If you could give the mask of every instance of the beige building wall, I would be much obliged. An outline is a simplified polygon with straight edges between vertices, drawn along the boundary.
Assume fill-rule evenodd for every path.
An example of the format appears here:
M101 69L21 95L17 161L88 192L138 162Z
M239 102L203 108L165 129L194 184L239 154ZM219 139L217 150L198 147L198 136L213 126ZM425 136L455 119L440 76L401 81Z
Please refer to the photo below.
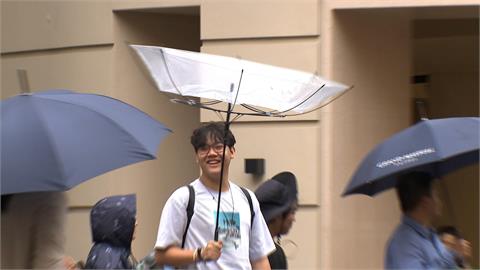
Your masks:
M167 1L2 1L1 99L20 93L16 69L26 69L32 89L64 88L110 95L137 106L174 130L160 145L158 159L129 166L95 178L69 191L70 207L67 230L67 252L77 259L85 259L91 246L89 216L90 207L102 197L114 194L136 193L138 198L138 235L132 247L137 258L146 255L153 246L161 210L166 200L173 190L196 177L198 173L189 141L190 132L202 121L218 120L214 114L172 103L155 88L126 44L133 43L157 45L231 56L320 74L324 77L355 86L352 90L328 106L316 112L295 118L275 119L243 117L231 126L237 138L237 155L231 167L231 176L236 182L253 190L264 180L281 171L290 170L297 175L299 182L300 207L294 227L284 240L290 269L309 269L382 268L384 246L400 216L394 192L388 191L372 199L364 196L340 197L351 175L364 155L380 141L410 125L413 115L410 77L418 71L421 62L415 54L421 49L428 51L439 43L413 41L412 23L420 8L393 8L388 7L435 5L447 6L472 4L472 1L385 1L259 0L231 1L209 0ZM432 101L432 110L437 106L444 108L437 111L439 116L478 111L478 60L475 70L457 75L434 69L441 64L421 67L435 75L431 85L446 95L433 94L439 101ZM460 227L469 234L478 254L478 192L463 197L450 206L460 213L456 218ZM449 99L445 79L467 85L470 90L463 93L455 106L440 106ZM254 177L244 173L244 158L265 158L266 170L264 176ZM478 178L459 188L448 180L449 197L478 189ZM475 99L469 108L465 110L462 101ZM468 177L478 172L478 168L466 173ZM455 50L473 50L466 45ZM464 212L460 211L464 205L472 205ZM478 49L478 34L474 38Z
M347 81L355 86L351 91L321 112L324 118L328 119L328 128L320 140L328 150L321 163L325 171L320 180L321 185L320 196L325 198L319 217L321 223L319 240L322 268L329 269L362 268L379 268L383 266L384 246L391 232L399 220L400 215L393 191L388 191L373 198L359 195L344 198L340 197L354 170L364 156L377 144L392 134L408 126L410 117L410 101L409 80L411 72L409 13L404 10L384 10L343 10L334 12L323 29L331 29L324 42L328 44L322 51L330 60L326 67L328 73L334 80Z

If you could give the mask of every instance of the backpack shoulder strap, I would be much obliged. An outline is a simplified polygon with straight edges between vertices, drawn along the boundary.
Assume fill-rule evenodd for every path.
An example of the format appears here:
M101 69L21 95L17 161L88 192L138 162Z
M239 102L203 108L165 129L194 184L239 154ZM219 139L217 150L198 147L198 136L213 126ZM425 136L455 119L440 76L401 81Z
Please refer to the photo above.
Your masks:
M192 217L194 212L195 198L195 192L193 186L189 185L187 185L187 186L189 190L189 199L188 204L186 208L187 216L187 221L185 230L183 235L182 242L182 249L184 248L186 237L191 220Z
M250 228L252 228L253 222L255 215L255 213L253 207L252 199L248 190L242 187L240 187L242 191L245 195L248 201L250 209L251 217L251 223Z

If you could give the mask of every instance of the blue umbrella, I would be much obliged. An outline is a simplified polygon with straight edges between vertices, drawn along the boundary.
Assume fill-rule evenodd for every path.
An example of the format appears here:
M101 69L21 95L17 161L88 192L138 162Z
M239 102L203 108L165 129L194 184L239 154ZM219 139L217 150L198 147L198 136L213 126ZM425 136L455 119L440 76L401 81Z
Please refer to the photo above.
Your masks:
M138 109L118 100L104 96L92 94L81 94L66 90L54 90L30 94L22 94L5 100L0 103L1 121L1 195L26 192L67 190L89 179L114 169L141 161L154 159L160 142L171 131L163 125Z
M480 117L467 117L463 118L450 118L431 120L425 120L394 135L380 144L367 155L356 170L342 196L354 194L365 194L371 196L385 190L396 186L396 178L400 174L415 170L428 172L438 178L452 171L471 164L478 163L480 140L479 132L480 128Z

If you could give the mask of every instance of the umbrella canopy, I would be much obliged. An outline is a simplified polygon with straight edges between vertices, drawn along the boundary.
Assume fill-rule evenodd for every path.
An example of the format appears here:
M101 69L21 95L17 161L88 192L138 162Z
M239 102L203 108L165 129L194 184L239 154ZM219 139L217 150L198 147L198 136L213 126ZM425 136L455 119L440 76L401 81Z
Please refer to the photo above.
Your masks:
M425 171L438 178L452 171L479 161L479 154L480 138L479 134L480 126L480 117L467 117L465 118L450 118L431 120L424 120L398 133L381 143L367 155L356 170L342 196L354 194L365 194L371 196L385 190L396 186L397 175L411 171Z
M234 104L242 104L247 108L252 109L253 114L270 115L302 114L322 107L346 91L349 87L339 83L327 80L313 74L229 57L161 47L136 45L130 45L138 55L147 68L157 87L161 91L185 97L197 97ZM187 104L197 103L196 99L183 99ZM253 109L249 106L259 106L263 109ZM263 111L264 107L272 111Z
M92 94L81 94L65 90L54 90L30 94L22 94L0 102L1 116L1 195L8 194L41 191L67 190L86 180L117 168L145 160L154 159L160 142L171 131L163 125L138 109L118 100L104 96Z

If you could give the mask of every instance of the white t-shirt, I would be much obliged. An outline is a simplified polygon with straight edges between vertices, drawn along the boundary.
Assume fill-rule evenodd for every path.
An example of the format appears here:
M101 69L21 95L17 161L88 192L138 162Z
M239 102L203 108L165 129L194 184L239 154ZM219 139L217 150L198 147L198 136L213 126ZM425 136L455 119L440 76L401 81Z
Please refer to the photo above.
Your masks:
M223 241L222 253L218 261L200 262L188 266L188 269L251 269L251 262L266 256L275 250L274 243L259 207L259 203L253 192L249 191L252 201L255 214L252 229L250 229L251 215L248 200L240 187L230 181L230 190L221 193L221 198L219 222L219 240ZM207 242L214 239L218 192L207 188L198 178L191 183L195 191L195 201L194 212L188 229L184 249L194 249L206 246ZM172 245L180 247L187 220L186 209L189 198L189 192L187 187L181 187L174 192L166 202L161 216L155 249L164 249Z

